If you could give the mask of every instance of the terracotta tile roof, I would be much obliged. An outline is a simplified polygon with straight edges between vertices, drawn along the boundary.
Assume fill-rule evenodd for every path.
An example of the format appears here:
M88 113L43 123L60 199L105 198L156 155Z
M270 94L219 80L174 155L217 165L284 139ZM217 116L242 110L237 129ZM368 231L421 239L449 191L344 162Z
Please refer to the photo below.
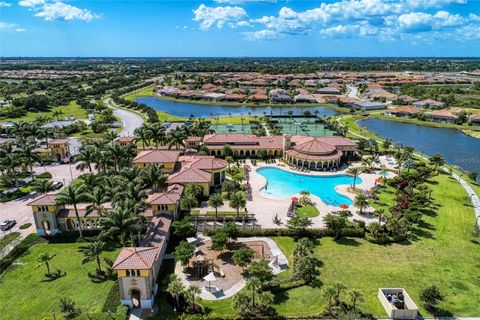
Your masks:
M120 252L117 258L112 267L113 269L118 270L125 270L132 269L147 270L151 269L157 259L160 252L160 248L156 247L124 247Z
M49 145L56 145L69 143L69 139L53 139L55 140L51 140L47 143L49 143Z
M56 194L45 194L47 195L42 195L42 196L28 203L27 205L32 206L38 206L55 205L55 200Z
M190 136L186 138L186 141L189 142L200 142L202 141L201 137L194 136Z
M300 153L302 153L308 155L328 155L333 153L336 151L336 147L332 145L322 141L319 139L315 138L311 140L295 146L292 148Z
M178 159L182 164L182 168L193 168L203 170L216 170L224 168L228 166L228 162L222 159L217 158L213 156L183 156Z
M180 152L175 150L158 150L148 150L142 151L133 159L132 163L166 163L177 162Z
M333 150L335 151L327 155L312 155L303 153L298 151L294 149L290 149L285 152L285 154L294 158L302 160L315 161L328 161L335 160L341 158L342 154L342 152L338 150Z
M228 134L217 133L213 134L205 135L203 140L205 144L256 144L257 142L255 138L256 137L252 135L234 134Z
M149 224L149 226L144 239L143 240L140 245L144 247L155 247L160 249L166 245L166 242L172 221L172 218L169 216L162 216L160 217L154 217Z
M167 188L167 192L159 193L154 193L149 196L147 200L147 203L152 204L159 205L176 204L179 200L183 191L183 186L180 193L179 190L174 189L168 190Z
M421 111L416 108L415 108L408 106L402 106L394 108L388 111L391 113L400 113L417 114L421 112Z
M191 168L187 168L169 176L166 182L170 184L173 183L194 183L211 182L211 173L199 169Z

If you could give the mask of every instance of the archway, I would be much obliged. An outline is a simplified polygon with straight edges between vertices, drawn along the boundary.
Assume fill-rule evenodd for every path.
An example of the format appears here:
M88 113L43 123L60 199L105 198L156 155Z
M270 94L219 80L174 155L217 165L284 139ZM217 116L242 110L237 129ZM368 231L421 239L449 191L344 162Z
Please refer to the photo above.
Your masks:
M42 226L44 230L45 234L49 234L51 233L50 222L47 220L43 220L42 222Z
M132 302L132 305L134 309L140 309L141 307L141 292L137 289L131 289L131 294L130 294Z

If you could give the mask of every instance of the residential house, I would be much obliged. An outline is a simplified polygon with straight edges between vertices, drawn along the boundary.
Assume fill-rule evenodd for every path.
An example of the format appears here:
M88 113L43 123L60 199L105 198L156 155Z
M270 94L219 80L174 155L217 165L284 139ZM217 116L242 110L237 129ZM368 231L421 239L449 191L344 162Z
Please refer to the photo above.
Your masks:
M426 114L426 119L432 121L436 122L451 123L455 123L458 119L458 115L464 110L460 108L451 108L447 109L435 110Z
M413 103L412 102L413 107L420 109L427 108L436 109L440 109L445 107L447 105L443 102L441 102L434 100L429 99L427 100L418 101Z
M402 106L386 110L384 114L397 117L401 117L410 118L415 117L421 112L419 109L408 106Z

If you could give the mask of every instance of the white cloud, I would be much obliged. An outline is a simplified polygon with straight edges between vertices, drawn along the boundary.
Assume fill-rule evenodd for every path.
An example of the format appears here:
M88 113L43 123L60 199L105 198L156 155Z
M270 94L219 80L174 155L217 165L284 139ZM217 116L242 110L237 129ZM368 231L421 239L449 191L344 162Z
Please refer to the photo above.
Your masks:
M194 11L194 21L200 22L200 26L199 26L201 30L207 30L214 26L221 29L227 24L229 26L235 26L239 21L243 21L247 16L246 12L243 8L236 6L214 7L208 7L202 4Z
M21 0L20 2L19 0L19 5L25 7L36 7L45 4L45 0Z
M0 30L5 30L10 29L16 26L12 23L0 22Z
M266 3L275 3L278 1L276 0L215 0L215 2L223 4L229 4L238 5L250 3L257 3L261 2Z
M245 39L248 40L254 41L261 40L272 40L280 38L282 36L275 32L271 30L258 30L260 31L249 32L245 32L244 35Z
M48 3L43 5L39 12L36 13L35 16L40 17L47 21L56 20L74 20L91 21L92 19L99 18L99 16L94 14L90 11L86 9L82 9L62 2L55 2L53 3Z
M6 2L0 1L0 7L10 7L11 5L11 4Z
M14 23L0 22L0 30L2 31L13 30L17 32L22 32L27 30L23 28L19 28L17 24Z
M337 25L332 27L331 27L320 30L320 35L325 38L347 38L360 37L373 36L378 34L378 28L368 25Z

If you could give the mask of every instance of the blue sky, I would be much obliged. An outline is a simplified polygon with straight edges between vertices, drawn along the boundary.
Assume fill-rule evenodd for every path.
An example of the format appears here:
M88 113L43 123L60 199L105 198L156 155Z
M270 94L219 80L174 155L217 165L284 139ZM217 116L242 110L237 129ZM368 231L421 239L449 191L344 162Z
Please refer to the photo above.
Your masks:
M195 1L129 0L118 1L102 0L89 1L49 0L0 0L0 56L165 56L438 56L480 56L480 0L356 0L324 1L237 0Z

